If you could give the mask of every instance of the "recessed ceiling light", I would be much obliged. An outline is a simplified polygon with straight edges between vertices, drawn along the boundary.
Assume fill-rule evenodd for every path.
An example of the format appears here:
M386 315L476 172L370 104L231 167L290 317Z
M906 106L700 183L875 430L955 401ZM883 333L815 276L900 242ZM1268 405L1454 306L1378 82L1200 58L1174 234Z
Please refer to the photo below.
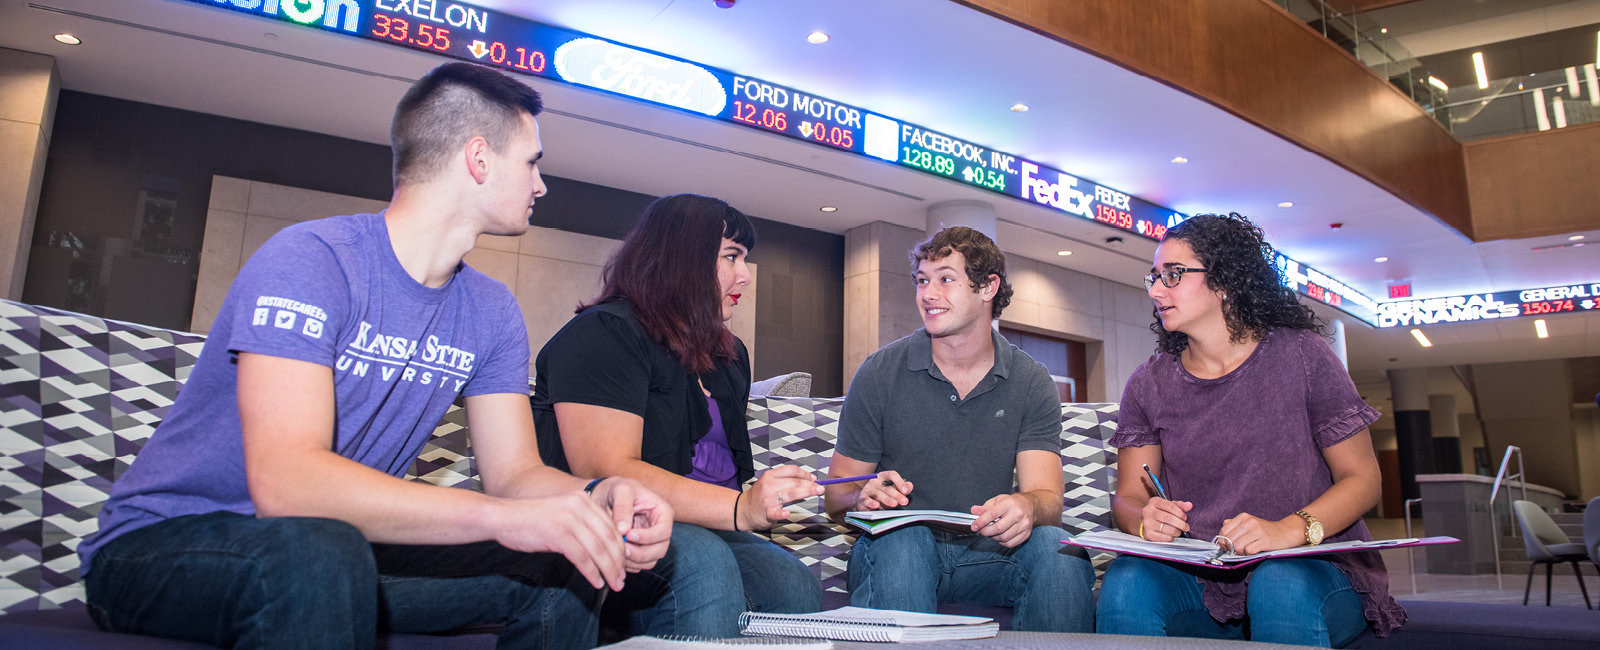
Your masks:
M1374 263L1384 263L1389 261L1389 257L1385 256L1381 256L1374 258Z
M1537 337L1541 339L1547 339L1549 336L1545 319L1537 319L1534 324Z
M1427 82L1432 85L1443 91L1449 92L1449 88L1446 83L1434 76L1428 76Z
M1068 250L1062 250L1057 252L1057 256L1068 256L1072 255L1072 251Z
M1413 329L1409 331L1422 347L1430 347L1433 345L1420 329Z
M54 35L54 39L59 42L68 45L79 45L82 41L77 37L69 33L62 33Z
M820 31L815 31L808 35L807 40L813 44L820 44L828 42L831 39L829 35Z
M1185 164L1189 162L1188 158L1181 156L1177 156L1173 158L1169 161L1173 164Z
M1484 57L1482 51L1471 54L1471 59L1473 63L1477 84L1479 89L1487 89L1488 85L1488 79Z
M1585 235L1580 234L1576 234L1568 237L1568 241L1579 241L1585 239Z
M838 208L834 206L824 206L820 208L820 212L830 213L838 211Z
M1027 112L1031 108L1027 105L1022 103L1018 103L1011 106L1009 110L1013 112L1020 113Z
M1294 203L1287 201L1277 203L1277 207L1282 208L1288 208L1293 207Z
M1380 33L1385 34L1387 34L1388 30L1387 28L1380 28Z

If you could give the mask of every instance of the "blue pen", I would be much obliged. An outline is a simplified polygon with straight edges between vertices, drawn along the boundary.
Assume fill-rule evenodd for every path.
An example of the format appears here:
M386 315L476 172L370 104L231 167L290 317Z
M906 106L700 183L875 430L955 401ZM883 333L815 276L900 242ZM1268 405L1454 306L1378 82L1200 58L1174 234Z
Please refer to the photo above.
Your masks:
M831 485L865 480L875 478L877 474L868 474L859 476L836 478L815 481L819 485Z
M1156 477L1147 464L1142 464L1142 467L1153 483L1159 496L1165 500L1171 501L1171 500L1158 478ZM1186 533L1180 531L1178 536L1183 537L1187 537Z

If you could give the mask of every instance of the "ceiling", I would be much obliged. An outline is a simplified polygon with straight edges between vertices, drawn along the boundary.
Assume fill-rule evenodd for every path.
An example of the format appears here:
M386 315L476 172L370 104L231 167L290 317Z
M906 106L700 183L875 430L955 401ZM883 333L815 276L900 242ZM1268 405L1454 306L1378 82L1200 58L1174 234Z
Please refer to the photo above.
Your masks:
M707 0L476 0L475 4L805 90L1035 160L1186 213L1233 210L1254 217L1281 251L1379 299L1392 281L1410 281L1417 298L1600 281L1600 245L1533 252L1534 248L1567 243L1567 235L1477 244L1343 168L1170 86L960 5L926 0L743 0L726 10ZM999 244L1013 253L1135 286L1153 254L1155 244L1085 220L881 162L617 96L536 78L526 80L545 94L548 111L541 119L547 174L653 195L687 192L714 194L753 215L835 233L878 220L921 229L930 204L961 199L990 202L1001 221ZM407 85L442 60L424 54L183 0L0 0L0 46L56 56L63 88L385 144L390 112ZM1530 320L1429 327L1437 346L1421 351L1404 331L1376 331L1351 322L1351 368L1442 365L1512 354L1524 359L1600 355L1600 316L1552 318L1552 340L1534 340ZM50 37L62 31L78 35L84 44L65 47ZM804 37L816 29L833 36L827 44L811 45ZM1007 110L1018 101L1033 108L1024 114Z

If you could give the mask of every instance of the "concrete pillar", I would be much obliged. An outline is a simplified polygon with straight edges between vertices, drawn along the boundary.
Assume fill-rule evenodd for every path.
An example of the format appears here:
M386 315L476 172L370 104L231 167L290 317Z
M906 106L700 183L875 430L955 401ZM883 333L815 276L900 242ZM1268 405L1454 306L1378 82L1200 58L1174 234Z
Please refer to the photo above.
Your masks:
M7 299L20 300L22 294L60 83L54 57L15 50L0 48L0 289Z
M915 303L915 290L908 256L913 247L928 237L923 231L884 222L874 222L846 231L844 297L843 384L847 390L859 365L869 355L881 347L911 333L922 325Z
M1330 346L1338 359L1348 372L1348 360L1347 343L1345 329L1345 324L1343 320L1337 318L1328 322L1328 328L1329 332L1332 336L1332 340Z
M1436 473L1461 473L1463 468L1460 429L1455 395L1429 395L1430 428L1433 450L1433 468Z
M1426 369L1396 369L1388 371L1392 394L1402 497L1406 499L1420 498L1420 493L1415 478L1417 474L1433 474L1430 411Z
M929 236L946 227L963 226L979 231L998 242L996 226L996 215L992 204L974 200L953 200L939 203L929 207L926 214L926 231Z

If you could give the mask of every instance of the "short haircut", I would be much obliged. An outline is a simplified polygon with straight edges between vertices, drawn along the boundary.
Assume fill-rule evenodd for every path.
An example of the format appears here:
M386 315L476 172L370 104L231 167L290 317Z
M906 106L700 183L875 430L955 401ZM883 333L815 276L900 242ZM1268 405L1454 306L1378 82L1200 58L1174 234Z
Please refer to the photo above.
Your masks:
M538 92L511 77L489 68L471 63L453 62L438 66L413 85L399 102L392 122L393 180L396 187L428 181L439 172L450 156L473 137L483 136L493 150L499 152L522 127L522 115L537 116L542 110L542 100Z
M910 256L913 277L921 262L942 260L954 252L960 252L966 260L966 273L975 293L986 287L990 281L989 275L998 276L999 288L991 304L991 318L998 318L1010 302L1014 291L1007 278L1005 267L1005 257L993 240L979 231L964 226L953 226L942 229L913 249Z

